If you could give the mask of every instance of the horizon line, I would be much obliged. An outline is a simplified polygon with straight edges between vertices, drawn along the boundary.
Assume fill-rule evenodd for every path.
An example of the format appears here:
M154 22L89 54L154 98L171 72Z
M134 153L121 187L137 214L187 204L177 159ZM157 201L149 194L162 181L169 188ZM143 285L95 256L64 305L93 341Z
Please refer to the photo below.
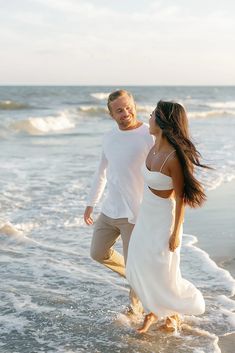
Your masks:
M156 84L158 85L152 84L47 84L49 83L41 84L1 84L0 82L0 87L7 87L12 86L17 87L15 86L23 87L21 86L36 87L66 87L114 87L118 86L133 87L235 87L235 84Z

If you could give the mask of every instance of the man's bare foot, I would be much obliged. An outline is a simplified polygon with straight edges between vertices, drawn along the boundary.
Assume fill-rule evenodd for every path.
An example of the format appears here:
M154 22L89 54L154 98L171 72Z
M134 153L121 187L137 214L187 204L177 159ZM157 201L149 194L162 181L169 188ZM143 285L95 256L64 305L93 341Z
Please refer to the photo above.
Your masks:
M137 329L138 333L143 333L147 332L150 326L156 321L157 321L157 316L152 313L151 313L147 315L146 314L143 325L139 328Z
M174 315L170 317L167 317L165 324L162 325L158 328L161 330L167 332L173 332L178 331L176 330L180 328L180 320L178 315Z

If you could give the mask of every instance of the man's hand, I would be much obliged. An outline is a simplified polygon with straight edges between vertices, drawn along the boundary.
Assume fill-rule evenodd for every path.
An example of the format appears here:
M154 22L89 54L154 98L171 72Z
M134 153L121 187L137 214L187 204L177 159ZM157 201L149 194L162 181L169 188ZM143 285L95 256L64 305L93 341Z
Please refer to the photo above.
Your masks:
M84 220L87 225L91 225L93 224L93 220L92 216L93 208L92 206L87 206L84 213Z

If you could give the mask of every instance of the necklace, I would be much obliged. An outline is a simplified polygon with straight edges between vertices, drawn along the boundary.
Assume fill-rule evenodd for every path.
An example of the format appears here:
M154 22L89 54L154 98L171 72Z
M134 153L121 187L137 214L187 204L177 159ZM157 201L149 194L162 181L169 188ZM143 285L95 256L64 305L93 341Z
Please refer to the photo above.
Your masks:
M158 155L162 155L163 153L163 155L169 152L163 152L155 150L153 150L153 156ZM176 150L175 149L170 152L171 153L172 153Z
M153 154L154 156L160 152L154 149L153 152Z

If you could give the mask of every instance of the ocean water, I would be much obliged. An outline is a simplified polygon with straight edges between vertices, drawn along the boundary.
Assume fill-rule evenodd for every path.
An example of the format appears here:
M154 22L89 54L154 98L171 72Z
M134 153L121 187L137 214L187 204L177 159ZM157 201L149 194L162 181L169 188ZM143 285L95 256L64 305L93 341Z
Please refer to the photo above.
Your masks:
M119 87L87 87L0 87L0 164L1 168L0 187L0 281L0 353L62 352L73 353L128 353L168 353L172 352L185 353L220 352L217 338L235 331L235 302L232 297L235 293L235 281L229 272L219 267L209 258L208 254L197 247L197 238L193 235L184 234L181 265L183 275L194 283L203 292L206 302L206 313L199 317L185 316L182 331L171 336L158 332L154 326L148 334L140 336L134 331L139 323L128 319L121 313L128 303L128 287L125 280L91 260L88 253L93 229L84 225L83 216L87 195L100 153L102 136L115 124L107 114L106 101L108 94ZM231 182L235 177L235 87L128 87L136 99L139 118L147 122L150 114L159 99L174 99L184 104L188 112L191 134L206 163L215 168L209 172L198 172L198 176L208 190L217 189L221 184Z

